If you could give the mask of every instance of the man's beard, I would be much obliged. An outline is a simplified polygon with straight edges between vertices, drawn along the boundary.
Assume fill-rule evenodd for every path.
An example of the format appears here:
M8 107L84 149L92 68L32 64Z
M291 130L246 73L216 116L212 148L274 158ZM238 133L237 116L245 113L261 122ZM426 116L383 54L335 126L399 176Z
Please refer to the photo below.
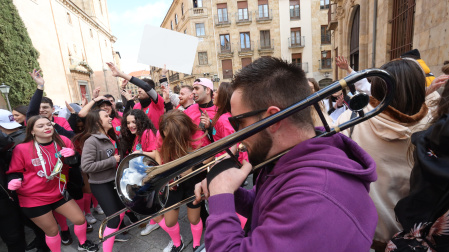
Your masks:
M250 163L254 166L255 166L265 161L268 153L272 147L273 142L270 136L266 130L267 129L265 129L258 134L259 141L256 142L252 147L248 153L248 158Z

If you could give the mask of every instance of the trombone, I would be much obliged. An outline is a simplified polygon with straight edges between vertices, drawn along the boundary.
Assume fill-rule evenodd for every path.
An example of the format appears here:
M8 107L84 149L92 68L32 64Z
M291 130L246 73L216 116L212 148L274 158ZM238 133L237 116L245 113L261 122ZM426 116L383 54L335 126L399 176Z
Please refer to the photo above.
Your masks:
M379 114L387 107L393 98L396 82L394 78L386 71L379 69L367 69L337 81L317 92L277 113L263 119L220 140L210 144L185 156L165 164L160 165L151 158L143 154L131 154L122 161L118 167L115 180L117 193L124 204L125 208L114 214L105 218L100 226L99 233L100 242L124 232L167 212L195 200L194 195L169 207L165 207L168 197L170 187L180 183L200 173L216 162L208 163L180 179L170 184L171 180L190 168L200 164L212 156L223 151L272 125L313 104L318 113L326 131L315 137L325 137L340 132ZM324 117L318 104L319 101L345 88L349 88L352 94L348 108L359 115L331 129ZM369 103L369 96L362 92L356 92L355 83L361 79L374 76L379 77L385 81L385 96L379 105L365 114L363 110ZM104 228L109 220L129 210L148 217L104 237ZM285 150L253 168L253 171L284 156L289 150ZM224 158L224 154L217 159Z

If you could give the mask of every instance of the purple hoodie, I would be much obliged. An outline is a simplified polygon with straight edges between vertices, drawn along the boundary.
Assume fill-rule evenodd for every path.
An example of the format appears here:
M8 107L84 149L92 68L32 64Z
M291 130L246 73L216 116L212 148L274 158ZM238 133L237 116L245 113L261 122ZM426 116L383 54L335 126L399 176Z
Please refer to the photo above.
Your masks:
M358 251L369 251L377 223L377 211L369 195L370 183L376 181L375 163L371 157L352 140L340 133L330 137L310 139L299 144L279 160L270 173L266 174L265 170L260 173L255 187L251 190L240 189L233 194L222 194L209 197L209 207L210 215L207 220L205 241L207 251ZM235 211L247 218L252 209L252 221L251 230L246 238Z

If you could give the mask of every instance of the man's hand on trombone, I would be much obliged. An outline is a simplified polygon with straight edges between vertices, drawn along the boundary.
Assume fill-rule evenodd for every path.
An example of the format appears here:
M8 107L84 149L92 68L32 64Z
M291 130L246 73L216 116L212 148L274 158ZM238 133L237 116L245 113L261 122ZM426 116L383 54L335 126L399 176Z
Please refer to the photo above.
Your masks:
M229 193L233 194L242 184L252 170L252 165L248 162L244 160L241 168L230 167L224 168L220 167L222 171L211 178L209 184L206 178L202 182L195 185L195 194L196 198L193 204L199 204L203 199L207 199L211 196L219 194ZM212 167L211 171L216 168L218 167ZM208 174L209 179L211 177L209 176L212 172ZM222 161L221 163L226 163Z

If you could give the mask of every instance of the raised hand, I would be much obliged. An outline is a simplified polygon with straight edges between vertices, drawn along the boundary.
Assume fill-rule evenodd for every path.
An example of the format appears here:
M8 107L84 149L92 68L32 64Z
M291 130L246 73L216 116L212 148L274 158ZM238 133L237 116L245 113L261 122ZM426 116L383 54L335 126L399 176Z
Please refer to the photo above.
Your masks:
M336 59L336 65L340 68L349 72L351 71L349 70L352 70L349 66L347 59L346 59L342 56L337 56Z
M113 76L116 77L122 77L123 75L123 74L112 62L108 62L105 64L107 64L111 71Z
M162 69L161 73L163 76L167 76L166 75L168 71L166 68L166 64L164 64L164 68Z
M449 75L446 75L444 74L439 76L432 81L431 85L426 88L426 95L427 95L437 90L447 82L449 78Z
M129 81L125 79L122 81L121 88L121 89L125 89L127 84L128 84Z
M94 98L96 99L92 99L96 102L100 101L101 100L106 100L108 99L104 96L100 96L98 97Z
M33 80L38 86L37 87L38 89L43 90L44 88L45 81L44 80L40 73L42 71L40 70L33 69L33 71L29 73Z
M100 93L100 87L98 87L93 90L92 98L94 99L98 97Z
M70 113L72 114L76 112L70 105L66 100L65 102L66 106Z
M82 100L81 108L82 107L83 107L88 103L87 99L83 93Z
M134 98L130 92L131 91L127 92L127 91L122 89L121 91L121 95L123 96L128 100L133 100L133 98Z
M169 102L171 101L170 98L169 92L169 88L165 86L161 86L162 91L163 93L163 97L165 102Z

